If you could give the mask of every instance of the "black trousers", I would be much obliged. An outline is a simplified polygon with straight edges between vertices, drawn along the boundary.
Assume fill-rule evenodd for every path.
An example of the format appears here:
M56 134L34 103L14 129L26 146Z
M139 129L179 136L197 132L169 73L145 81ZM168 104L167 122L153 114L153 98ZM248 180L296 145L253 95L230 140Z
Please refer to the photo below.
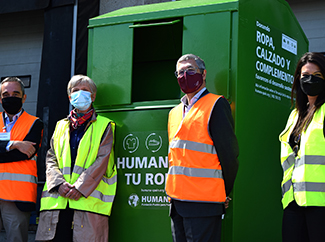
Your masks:
M282 242L325 242L325 207L318 207L314 206L306 207L300 207L294 200L286 207L283 214L282 233Z
M175 206L173 206L170 214L171 218L171 225L173 241L176 242L220 242L221 238L221 226L222 222L221 215L214 216L200 217L184 217L179 214L175 208Z
M73 231L72 224L74 212L74 210L70 209L67 205L67 208L63 210L60 211L59 218L54 239L51 241L56 242L72 242L73 240Z

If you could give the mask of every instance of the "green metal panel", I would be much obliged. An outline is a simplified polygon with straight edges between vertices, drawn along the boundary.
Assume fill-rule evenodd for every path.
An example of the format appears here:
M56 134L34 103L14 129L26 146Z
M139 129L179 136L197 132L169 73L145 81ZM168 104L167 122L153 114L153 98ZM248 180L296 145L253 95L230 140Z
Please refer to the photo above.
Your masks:
M237 67L238 59L237 61L238 39L238 11L233 11L231 17L230 50L229 54L230 58L229 63L230 63L229 72L229 81L228 89L230 100L230 104L234 120L236 123L236 106L237 102L236 97L237 87L236 89L237 71ZM233 206L235 201L232 201L226 211L225 218L223 222L222 229L222 241L229 242L233 241L233 235L235 232L233 228L234 216ZM230 197L234 198L233 192ZM237 131L237 126L235 126L235 130ZM241 153L241 145L239 148ZM239 156L240 163L241 165L241 160Z
M96 82L98 89L95 106L99 107L122 104L131 104L131 90L132 64L133 32L133 30L128 27L131 24L122 24L120 25L115 25L108 28L99 27L95 29L91 29L89 37L88 73Z
M222 12L189 16L184 17L183 46L183 54L190 53L199 53L198 55L205 61L207 70L207 87L210 92L223 95L227 98L230 98L228 88L229 83L230 47L231 38L230 34L231 30L231 12L229 11Z
M123 23L128 22L132 19L134 21L142 21L150 19L161 19L173 17L181 17L191 15L212 13L216 12L234 10L238 10L238 0L182 0L184 1L167 2L155 4L151 4L139 6L129 7L117 10L97 17L90 20L89 25L90 28L95 27L115 24L119 24Z
M236 132L240 147L240 165L234 191L233 226L233 241L239 242L244 241L281 241L282 208L281 203L281 191L280 186L282 178L282 172L279 159L280 155L278 135L283 130L290 111L290 92L292 83L290 77L286 79L287 75L293 75L298 59L308 48L308 41L305 36L286 1L278 0L240 0L239 7L238 60L236 90Z
M110 218L110 228L109 241L151 241L164 242L171 241L170 220L168 216L169 203L166 195L164 191L164 187L168 164L168 159L167 154L168 146L167 129L166 131L168 113L171 107L176 104L169 102L162 106L160 101L156 107L153 101L150 103L145 103L107 110L99 110L99 113L116 121L117 125L115 148L116 158L116 162L118 169L118 182L117 195L113 205L112 214Z
M111 118L117 122L116 140L116 160L118 167L118 190L110 222L110 241L171 241L170 226L166 196L163 191L165 175L167 171L166 160L168 151L167 128L168 111L179 102L180 93L176 79L172 74L175 68L176 61L181 54L192 53L199 55L205 60L207 69L207 87L211 92L224 95L231 103L240 150L240 166L232 196L233 200L227 210L223 224L223 241L229 242L256 241L281 241L281 218L282 214L280 185L282 173L280 164L278 135L283 128L290 110L290 96L291 80L297 60L308 48L308 41L288 5L284 0L185 0L126 8L109 13L90 20L89 31L90 31L88 73L98 85L98 94L95 106L100 113Z

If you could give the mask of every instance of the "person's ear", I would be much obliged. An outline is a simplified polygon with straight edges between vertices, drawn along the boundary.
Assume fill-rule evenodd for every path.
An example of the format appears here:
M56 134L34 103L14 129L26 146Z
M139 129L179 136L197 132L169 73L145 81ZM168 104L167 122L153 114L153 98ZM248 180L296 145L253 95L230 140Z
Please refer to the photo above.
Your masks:
M24 103L27 97L27 95L25 93L22 98L22 103Z

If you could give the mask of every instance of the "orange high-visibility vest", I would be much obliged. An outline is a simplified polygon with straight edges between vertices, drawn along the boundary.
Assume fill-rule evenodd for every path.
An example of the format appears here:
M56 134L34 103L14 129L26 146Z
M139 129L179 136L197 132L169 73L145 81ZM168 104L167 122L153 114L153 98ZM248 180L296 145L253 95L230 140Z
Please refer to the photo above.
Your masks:
M166 184L166 192L168 196L174 199L185 201L204 202L211 202L224 203L226 199L225 187L221 167L215 147L209 133L209 122L211 113L216 102L221 96L216 95L209 93L197 101L183 119L183 104L180 104L171 110L169 114L168 126L169 146L169 169Z
M32 202L36 203L37 193L37 165L35 160L25 160L21 161L5 163L0 163L0 199L11 201L17 201ZM11 130L10 135L10 140L19 141L23 141L26 136L30 130L34 123L37 118L23 111ZM0 113L1 116L0 121L1 132L4 124L2 113Z

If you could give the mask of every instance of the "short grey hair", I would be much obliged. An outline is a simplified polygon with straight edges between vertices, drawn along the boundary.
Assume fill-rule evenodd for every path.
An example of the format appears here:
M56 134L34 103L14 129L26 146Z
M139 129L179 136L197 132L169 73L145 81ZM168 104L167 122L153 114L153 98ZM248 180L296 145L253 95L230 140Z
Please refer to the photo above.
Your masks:
M200 57L193 54L186 54L182 56L178 59L178 60L176 64L176 69L177 71L178 63L180 62L190 60L195 60L196 63L198 67L202 72L206 69L204 61Z
M67 92L68 96L70 96L72 88L73 88L80 84L81 83L88 83L89 86L92 94L93 94L97 93L97 89L96 85L92 79L87 76L78 74L80 75L74 75L70 80L67 87Z
M0 84L0 91L2 90L2 86L4 83L11 82L18 82L20 84L22 92L22 96L26 95L25 94L25 90L23 82L17 77L8 77L4 79ZM1 92L0 94L1 96Z

